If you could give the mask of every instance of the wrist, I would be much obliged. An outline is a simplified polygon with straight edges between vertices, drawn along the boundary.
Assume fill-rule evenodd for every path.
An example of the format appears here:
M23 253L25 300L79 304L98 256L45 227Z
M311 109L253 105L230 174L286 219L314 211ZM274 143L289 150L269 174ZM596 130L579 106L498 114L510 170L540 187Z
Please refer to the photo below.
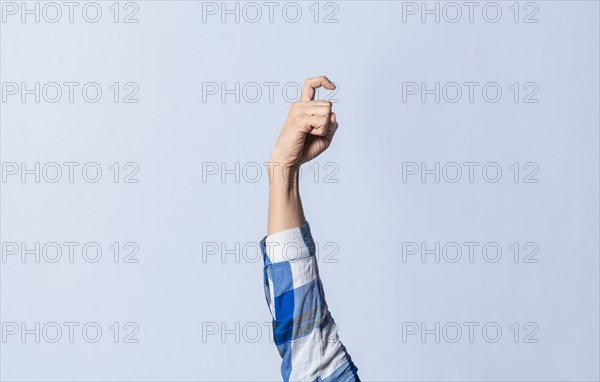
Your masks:
M289 162L283 161L273 157L271 157L268 162L266 162L268 172L269 180L271 186L280 186L287 185L288 187L292 187L297 185L299 181L300 168L300 164L289 164Z

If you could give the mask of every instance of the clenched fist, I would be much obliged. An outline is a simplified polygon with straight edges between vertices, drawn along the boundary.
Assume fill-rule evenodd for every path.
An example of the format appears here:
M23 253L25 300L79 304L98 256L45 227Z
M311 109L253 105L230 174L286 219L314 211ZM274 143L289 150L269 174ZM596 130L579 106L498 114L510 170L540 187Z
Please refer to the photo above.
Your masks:
M338 126L335 113L332 112L332 105L330 101L314 101L316 90L322 86L333 91L336 87L326 76L306 79L300 100L291 105L287 120L277 140L276 145L270 157L269 162L292 168L296 167L315 158L328 148Z

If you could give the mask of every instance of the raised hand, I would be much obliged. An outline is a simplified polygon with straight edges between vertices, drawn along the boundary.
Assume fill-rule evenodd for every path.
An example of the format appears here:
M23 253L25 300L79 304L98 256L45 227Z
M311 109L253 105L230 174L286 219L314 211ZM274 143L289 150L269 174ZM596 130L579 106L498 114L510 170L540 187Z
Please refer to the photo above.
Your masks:
M300 100L291 106L287 119L278 139L269 161L287 167L296 167L315 158L328 148L338 127L336 116L332 111L332 105L330 101L314 101L316 90L322 86L332 91L337 87L325 76L306 79Z

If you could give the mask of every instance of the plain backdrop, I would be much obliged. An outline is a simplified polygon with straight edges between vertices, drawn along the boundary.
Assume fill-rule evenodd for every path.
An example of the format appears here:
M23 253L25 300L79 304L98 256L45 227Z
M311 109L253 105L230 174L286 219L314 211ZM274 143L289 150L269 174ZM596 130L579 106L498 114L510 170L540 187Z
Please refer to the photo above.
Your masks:
M333 99L340 126L331 149L304 168L301 187L305 211L318 245L320 269L329 305L343 340L365 381L474 380L599 380L599 5L597 1L476 2L471 23L465 3L369 1L238 3L240 20L220 11L237 3L181 1L96 2L103 12L98 23L87 22L80 13L93 20L96 5L78 2L71 22L61 1L62 18L54 23L56 6L39 1L40 23L3 2L0 71L4 98L1 104L1 242L1 380L237 381L279 380L279 356L269 336L270 317L263 291L263 270L256 244L266 233L268 183L264 167L299 85L308 77L325 74L340 86L337 94L319 93ZM81 98L82 85L94 82L103 90L101 99L94 104ZM92 178L98 166L103 174L95 184L82 177L84 165ZM21 101L23 87L34 90L39 81L40 103L30 93ZM21 180L22 170L34 169L39 161L39 184L31 173ZM79 82L70 103L65 82ZM78 162L70 182L66 162ZM439 22L421 8L434 9L439 8ZM136 262L125 262L125 255L137 249ZM71 261L66 253L70 242L77 243ZM472 103L465 83L475 83ZM63 257L51 263L58 245ZM54 184L55 172L56 165L64 172ZM56 84L63 97L54 103ZM138 103L123 102L131 92ZM38 242L40 262L34 260Z

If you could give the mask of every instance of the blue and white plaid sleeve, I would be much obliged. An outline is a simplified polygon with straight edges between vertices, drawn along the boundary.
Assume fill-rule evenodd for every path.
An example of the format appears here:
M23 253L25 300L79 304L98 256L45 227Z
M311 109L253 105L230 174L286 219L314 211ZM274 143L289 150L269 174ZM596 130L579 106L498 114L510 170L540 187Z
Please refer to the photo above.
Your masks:
M307 222L303 226L278 232L264 238L261 242L261 246L264 262L264 284L265 294L273 319L274 340L282 359L281 371L284 381L315 381L324 382L337 381L348 382L360 381L357 372L357 368L338 337L334 321L328 310L321 281L319 275L315 253L315 245Z

